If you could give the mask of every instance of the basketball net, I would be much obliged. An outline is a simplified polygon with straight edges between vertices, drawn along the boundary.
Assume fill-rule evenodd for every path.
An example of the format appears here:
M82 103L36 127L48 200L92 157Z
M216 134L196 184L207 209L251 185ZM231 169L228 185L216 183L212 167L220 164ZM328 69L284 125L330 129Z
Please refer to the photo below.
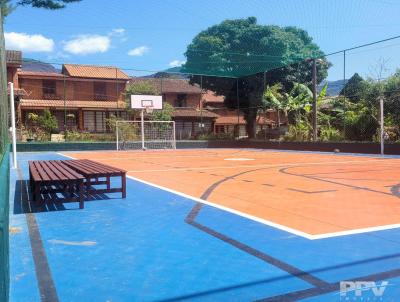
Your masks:
M147 114L151 114L153 111L153 107L147 106L149 107L145 107L145 110Z

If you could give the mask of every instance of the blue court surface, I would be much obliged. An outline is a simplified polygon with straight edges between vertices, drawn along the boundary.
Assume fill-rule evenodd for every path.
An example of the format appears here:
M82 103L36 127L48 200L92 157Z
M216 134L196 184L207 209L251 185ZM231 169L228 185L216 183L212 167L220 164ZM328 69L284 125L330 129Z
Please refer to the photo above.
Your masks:
M80 210L77 203L54 204L39 208L31 204L27 186L28 172L27 161L35 159L65 159L57 153L19 153L19 170L11 170L10 227L10 301L99 301L108 302L131 301L379 301L400 301L400 229L395 229L314 240L310 240L195 201L131 179L127 179L127 199L120 199L120 194L110 194L103 198L85 202L85 208Z

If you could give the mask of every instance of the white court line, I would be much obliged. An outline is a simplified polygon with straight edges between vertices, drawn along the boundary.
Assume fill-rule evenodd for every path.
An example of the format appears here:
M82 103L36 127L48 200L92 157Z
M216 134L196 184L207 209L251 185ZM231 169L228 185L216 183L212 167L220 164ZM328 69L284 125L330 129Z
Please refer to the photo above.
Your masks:
M153 187L157 188L194 201L240 216L284 231L307 239L312 240L324 239L329 238L342 236L359 234L392 229L400 228L400 224L383 225L381 226L341 231L314 235L303 232L286 226L239 211L217 204L192 196L181 192L146 181L129 175L126 177L134 180ZM56 154L73 159L76 158L60 153ZM382 161L380 160L370 160L373 161ZM359 161L364 163L367 161Z

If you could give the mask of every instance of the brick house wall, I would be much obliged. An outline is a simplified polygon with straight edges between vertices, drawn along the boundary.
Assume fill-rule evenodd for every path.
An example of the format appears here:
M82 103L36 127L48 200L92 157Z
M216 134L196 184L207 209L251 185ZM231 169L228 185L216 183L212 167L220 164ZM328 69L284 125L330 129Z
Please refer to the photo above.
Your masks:
M186 106L182 106L185 107L199 109L201 108L201 94L186 94ZM174 107L178 107L176 103L179 94L177 93L164 93L163 95L164 101L168 103Z
M64 81L62 80L49 78L41 79L28 78L20 77L20 87L26 90L30 99L47 99L43 94L43 81L50 81L54 80L56 83L56 99L64 99ZM94 81L80 81L67 79L65 82L65 98L71 100L71 99L82 100L95 100L94 93ZM106 95L108 101L116 101L118 100L123 101L124 97L123 93L125 89L124 84L120 83L105 82L106 86Z

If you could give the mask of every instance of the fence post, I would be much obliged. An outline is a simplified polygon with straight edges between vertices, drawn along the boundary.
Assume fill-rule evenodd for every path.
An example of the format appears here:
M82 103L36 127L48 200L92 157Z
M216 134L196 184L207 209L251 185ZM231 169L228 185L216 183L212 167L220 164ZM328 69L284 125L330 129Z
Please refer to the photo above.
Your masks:
M313 100L313 104L312 108L313 112L313 141L316 142L317 140L317 74L316 61L315 57L312 61L312 74Z
M382 95L380 98L380 141L381 155L384 155L384 144L385 140L384 123L384 103Z
M11 81L9 84L10 96L11 120L11 130L12 140L13 160L13 168L16 169L17 167L17 159L16 140L16 134L15 115L14 95L14 85Z

